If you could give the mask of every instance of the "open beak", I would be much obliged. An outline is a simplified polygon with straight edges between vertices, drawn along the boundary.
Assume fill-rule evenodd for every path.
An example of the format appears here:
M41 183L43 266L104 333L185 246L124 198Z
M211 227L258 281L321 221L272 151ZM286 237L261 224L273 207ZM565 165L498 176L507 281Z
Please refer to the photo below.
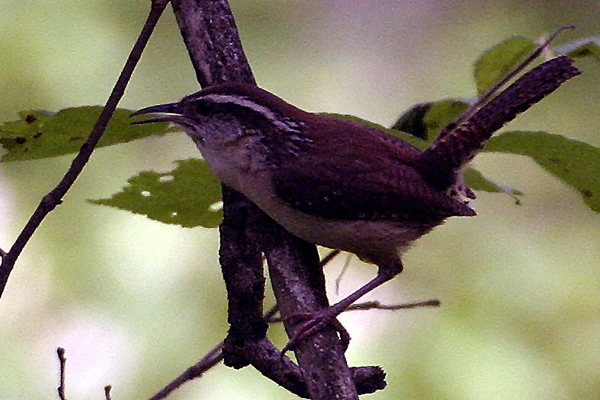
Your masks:
M132 117L140 115L154 114L159 116L152 117L142 120L132 122L133 125L160 122L168 122L177 124L184 128L189 127L194 128L195 124L193 120L181 114L178 110L179 103L167 103L169 104L164 104L147 107L134 112L130 116Z
M135 125L158 122L171 122L185 124L186 119L182 115L177 112L177 107L179 103L168 103L148 107L135 111L129 117L133 117L141 115L154 114L164 114L160 116L152 117L146 119L133 122L131 123Z

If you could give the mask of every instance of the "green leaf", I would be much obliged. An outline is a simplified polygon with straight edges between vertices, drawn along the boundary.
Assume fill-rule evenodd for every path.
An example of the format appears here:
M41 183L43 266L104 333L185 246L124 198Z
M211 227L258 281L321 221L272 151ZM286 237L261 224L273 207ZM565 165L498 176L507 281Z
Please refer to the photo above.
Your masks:
M432 107L433 102L427 102L414 105L400 116L396 122L392 125L391 129L393 129L408 133L413 136L426 141L429 137L429 129L425 122L425 117Z
M595 212L600 212L600 153L600 149L579 141L569 139L559 135L542 132L511 131L492 137L485 147L483 151L515 154L529 156L546 170L574 188L579 192L588 206Z
M88 200L92 203L110 206L144 215L155 220L170 224L176 224L186 227L192 227L201 226L209 228L217 227L222 219L222 211L219 206L221 199L221 182L209 171L205 162L199 159L177 160L177 168L169 172L161 173L150 171L144 171L128 180L129 185L124 187L121 192L115 194L109 199Z
M501 42L483 53L475 63L474 76L476 82L478 94L482 94L512 70L532 52L537 46L533 41L519 36L515 36Z
M2 156L1 161L19 161L53 157L77 152L88 137L103 107L99 106L84 106L64 109L56 113L30 110L19 112L21 120L6 122L0 125L0 143L8 152ZM99 143L99 147L123 143L149 136L177 130L166 123L160 123L140 125L132 125L130 117L131 111L124 109L117 109Z
M566 55L570 57L575 58L591 57L600 62L600 36L595 37L583 38L561 46L557 47L555 50L556 53Z
M469 108L468 102L464 100L450 99L438 100L440 101L422 103L415 105L402 114L392 127L392 130L400 130L425 141L419 147L423 150L437 136L442 128L453 121ZM398 136L396 132L392 134Z

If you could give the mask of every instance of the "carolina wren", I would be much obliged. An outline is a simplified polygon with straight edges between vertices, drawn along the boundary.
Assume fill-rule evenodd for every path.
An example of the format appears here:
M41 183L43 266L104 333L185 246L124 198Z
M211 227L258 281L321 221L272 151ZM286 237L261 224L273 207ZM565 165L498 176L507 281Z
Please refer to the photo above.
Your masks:
M307 112L297 108L274 95L253 85L229 83L212 86L183 98L180 102L149 107L138 111L133 114L162 114L138 123L170 121L182 127L195 143L212 172L226 184L242 193L289 232L307 241L327 247L348 251L379 267L378 276L348 297L327 309L323 319L330 321L361 296L392 278L402 270L401 255L412 242L453 216L476 216L475 212L468 204L466 197L474 197L462 180L460 171L475 155L497 129L579 72L568 57L558 57L535 68L487 104L463 124L439 137L427 150L423 151L400 139L379 130L350 121ZM525 78L529 81L527 86L518 84Z

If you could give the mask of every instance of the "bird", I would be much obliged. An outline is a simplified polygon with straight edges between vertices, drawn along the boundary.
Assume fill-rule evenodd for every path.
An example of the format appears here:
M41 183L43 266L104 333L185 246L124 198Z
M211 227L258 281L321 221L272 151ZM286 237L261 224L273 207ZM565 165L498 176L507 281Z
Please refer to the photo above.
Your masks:
M290 339L290 346L334 321L340 313L361 297L394 277L403 270L402 256L413 242L451 217L471 217L477 215L469 203L475 196L462 179L462 171L498 129L580 72L567 56L560 56L543 63L530 71L471 115L467 120L442 132L427 149L421 150L406 141L381 130L350 120L304 111L256 85L230 82L209 86L176 102L148 107L137 111L133 115L154 115L135 123L170 122L182 128L196 145L209 168L223 183L240 192L290 233L308 242L353 253L361 259L378 267L376 277L342 300L308 317L296 338Z

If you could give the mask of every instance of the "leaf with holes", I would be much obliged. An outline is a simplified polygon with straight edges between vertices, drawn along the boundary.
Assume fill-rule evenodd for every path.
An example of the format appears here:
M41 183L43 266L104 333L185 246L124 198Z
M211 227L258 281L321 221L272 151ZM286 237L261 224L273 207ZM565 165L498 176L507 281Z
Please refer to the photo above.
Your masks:
M24 111L20 113L21 120L6 122L0 125L0 143L8 152L2 156L2 161L19 161L55 157L78 152L90 133L103 107L97 106L85 106L64 109L56 113L43 111ZM137 139L153 135L162 134L177 130L166 123L139 125L132 125L130 117L131 111L124 109L117 109L98 145L99 147L128 142Z
M128 180L128 185L108 199L89 200L91 203L110 206L135 213L145 215L149 218L169 224L176 224L185 227L192 227L201 226L209 228L217 227L222 220L221 197L221 182L209 171L205 162L199 159L177 160L177 166L173 171L161 173L152 171L144 171Z

